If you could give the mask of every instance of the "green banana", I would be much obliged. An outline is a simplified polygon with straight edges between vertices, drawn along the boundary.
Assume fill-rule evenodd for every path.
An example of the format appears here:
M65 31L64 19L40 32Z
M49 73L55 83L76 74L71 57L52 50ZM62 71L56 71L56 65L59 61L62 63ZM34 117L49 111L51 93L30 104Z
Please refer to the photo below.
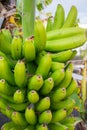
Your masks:
M69 98L67 99L66 99L57 103L55 103L51 104L51 108L55 110L65 108L66 110L70 110L69 109L74 107L75 105L75 100L70 98Z
M36 20L38 21L35 21L34 35L35 36L34 40L34 44L35 46L36 52L40 52L41 51L45 48L46 42L46 31L44 26L41 20Z
M15 60L10 56L12 55L7 55L8 60L7 60L12 70L13 69L14 69L15 66L17 62L17 60Z
M9 85L6 80L2 79L0 81L0 93L8 95L13 95L13 94L17 89L17 87Z
M30 62L34 60L35 58L35 53L34 40L30 38L29 40L28 38L24 41L23 48L23 54L27 62Z
M11 119L11 116L14 111L11 107L8 106L8 108L7 106L5 112L6 110L6 116Z
M0 52L0 57L4 57L4 59L8 61L9 64L10 61L8 59L7 55L1 51Z
M23 103L20 103L20 105L18 104L13 103L3 98L4 99L0 98L0 108L5 109L7 109L5 108L9 106L10 107L16 111L21 111L25 110L26 107L28 103L27 102ZM9 97L8 96L8 98L9 98Z
M72 53L71 58L70 56L70 60L74 59L77 53L77 50L73 50Z
M50 102L51 104L50 99L49 97L45 97L41 99L36 105L36 109L38 112L42 112L50 108Z
M46 124L39 124L36 128L36 130L48 130L48 128Z
M15 85L14 76L13 72L12 72L10 67L8 63L5 58L1 56L0 59L0 79L6 79L4 80L8 81L8 83L12 84L10 85ZM8 77L8 75L9 75L9 76Z
M65 71L65 75L64 79L60 82L59 86L60 88L65 87L66 89L69 85L72 79L73 66L73 64L71 62L67 67Z
M0 51L4 52L6 54L10 54L11 52L11 45L12 37L9 30L5 29L2 29L0 32Z
M0 97L8 101L9 102L14 103L13 97L2 93L0 93Z
M51 124L49 126L50 130L69 130L67 129L69 128L64 125L58 122L59 123Z
M47 52L43 50L42 52L41 50L41 52L37 54L35 61L38 66L39 64L39 63L42 57L46 55L48 52Z
M69 130L75 130L75 125L73 124L68 124L70 123L66 124L66 126L67 126Z
M50 76L49 78L45 80L43 85L40 90L40 93L43 95L48 95L46 94L50 93L54 86L54 82L52 78Z
M13 95L13 98L14 102L19 104L25 102L25 98L26 92L24 89L17 89Z
M52 73L53 72L59 69L62 69L60 70L64 69L65 66L64 63L57 62L53 62L52 60L51 69Z
M44 79L48 77L47 76L50 70L52 61L50 54L49 53L47 54L46 55L42 57L36 70L36 74L38 74L42 75L42 76Z
M65 65L65 70L70 69L71 69L72 73L74 68L74 67L72 62L67 62L66 67Z
M17 60L22 58L22 39L18 36L14 36L12 41L11 48L11 55L13 59Z
M3 28L2 30L3 34L7 40L6 42L11 43L12 41L12 35L9 29Z
M52 17L50 17L47 19L46 32L47 32L52 30L53 28L53 22Z
M44 123L49 124L51 122L52 118L52 112L49 110L47 110L43 112L39 115L39 123L42 124Z
M58 89L50 93L51 102L54 103L58 102L66 97L66 88L58 88Z
M8 103L9 106L13 109L17 111L24 111L28 103L26 102L24 103L16 104L12 103Z
M37 103L39 100L39 94L34 90L32 90L28 92L28 99L30 103Z
M31 125L35 125L37 122L37 117L35 112L33 108L29 105L26 109L25 112L25 118L27 122Z
M46 43L45 50L48 51L53 52L57 52L67 50L76 48L82 46L87 40L86 33L82 33L84 34L80 34L68 37L54 40L47 41Z
M6 122L3 126L2 124L1 130L11 130L11 128L15 127L19 127L17 126L16 125L13 121L9 121L11 122ZM15 129L18 130L20 129Z
M26 80L26 70L25 63L21 60L19 60L16 64L14 70L14 76L16 84L18 87L23 88L25 86Z
M0 97L0 109L1 109L5 110L7 106L6 102Z
M64 23L62 28L64 28L73 27L75 24L77 17L77 12L78 14L76 6L72 5L66 19Z
M66 109L59 109L61 110L54 111L52 114L52 118L51 123L53 123L58 122L62 120L67 116L67 112Z
M72 79L67 89L66 90L66 97L68 97L73 94L73 92L77 89L78 85L76 80L74 79Z
M71 50L65 50L67 51L63 51L58 53L51 53L52 59L52 61L58 62L62 62L62 63L66 62L70 60L73 53L73 51Z
M0 52L0 56L5 57L3 58L7 61L11 68L15 68L14 67L16 63L16 61L12 59L9 55L7 55L1 51Z
M84 29L80 27L71 27L67 28L63 28L56 30L54 30L47 32L47 39L48 41L53 40L61 39L68 38L72 36L74 36L80 34L84 34L85 33L85 29Z
M13 122L17 125L23 126L27 126L28 124L26 120L25 121L24 113L20 113L20 112L15 111L13 112L12 113L11 118Z
M65 17L65 12L63 6L60 4L58 4L57 7L54 17L53 29L56 30L54 29L58 29L62 27L64 23Z
M66 117L65 119L61 121L61 123L66 125L66 124L70 123L68 124L73 123L77 120L75 118L77 117L71 116L70 117Z
M58 69L54 71L50 76L53 80L54 82L54 87L55 87L64 79L65 75L64 69Z
M28 89L31 90L36 90L37 91L42 87L43 83L43 77L40 75L35 75L31 77L28 82Z
M61 69L64 69L65 66L64 63L56 62L52 61L51 66L51 68L50 68L53 73L55 70ZM41 58L47 54L47 52L46 51L42 51L41 54L40 52L36 59L36 64L39 64ZM51 54L50 52L51 57L57 57L56 56L56 54ZM52 55L53 55L54 56L52 56ZM53 59L52 58L52 60L53 60Z

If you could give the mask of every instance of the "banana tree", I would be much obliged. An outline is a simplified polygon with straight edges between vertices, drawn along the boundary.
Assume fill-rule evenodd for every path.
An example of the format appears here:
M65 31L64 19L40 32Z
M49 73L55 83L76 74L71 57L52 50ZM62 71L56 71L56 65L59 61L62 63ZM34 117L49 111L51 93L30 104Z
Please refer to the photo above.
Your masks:
M40 11L44 9L44 7L45 7L50 4L51 4L52 0L18 0L16 1L17 5L16 3L17 7L16 5L18 11L22 14L22 25L23 35L23 39L24 39L34 34L34 28L35 14L35 8L38 7L36 8Z
M34 34L34 28L35 14L35 0L23 0L22 13L22 23L23 37L24 39Z

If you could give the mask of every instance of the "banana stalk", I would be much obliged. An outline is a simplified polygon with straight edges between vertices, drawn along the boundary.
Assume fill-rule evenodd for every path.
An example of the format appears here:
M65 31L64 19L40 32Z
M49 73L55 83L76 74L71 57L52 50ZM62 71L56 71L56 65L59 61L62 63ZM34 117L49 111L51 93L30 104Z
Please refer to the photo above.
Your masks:
M25 39L30 36L34 34L34 26L35 12L35 0L23 0L22 14L22 23L23 35L23 39Z

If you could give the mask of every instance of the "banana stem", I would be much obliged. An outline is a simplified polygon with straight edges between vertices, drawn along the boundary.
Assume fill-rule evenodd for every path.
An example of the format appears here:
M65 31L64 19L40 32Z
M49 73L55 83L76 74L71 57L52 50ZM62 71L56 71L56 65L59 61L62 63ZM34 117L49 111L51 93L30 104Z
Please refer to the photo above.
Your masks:
M83 78L82 83L82 101L84 105L85 103L87 94L86 96L86 67L84 67L82 71Z
M26 39L26 38L31 36L34 35L34 28L35 14L35 0L23 0L22 14L22 22L23 36L23 40Z

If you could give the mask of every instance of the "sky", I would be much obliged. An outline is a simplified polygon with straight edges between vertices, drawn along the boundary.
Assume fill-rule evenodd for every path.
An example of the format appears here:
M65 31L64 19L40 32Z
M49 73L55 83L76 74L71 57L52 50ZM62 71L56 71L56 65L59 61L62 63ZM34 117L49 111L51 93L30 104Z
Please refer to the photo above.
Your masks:
M78 18L80 19L80 23L83 24L87 24L87 0L53 0L52 4L51 4L47 7L45 8L44 12L48 13L46 12L52 12L53 16L54 15L57 5L58 4L62 4L62 7L63 5L65 12L65 14L66 16L72 5L75 5L77 7L78 13Z

